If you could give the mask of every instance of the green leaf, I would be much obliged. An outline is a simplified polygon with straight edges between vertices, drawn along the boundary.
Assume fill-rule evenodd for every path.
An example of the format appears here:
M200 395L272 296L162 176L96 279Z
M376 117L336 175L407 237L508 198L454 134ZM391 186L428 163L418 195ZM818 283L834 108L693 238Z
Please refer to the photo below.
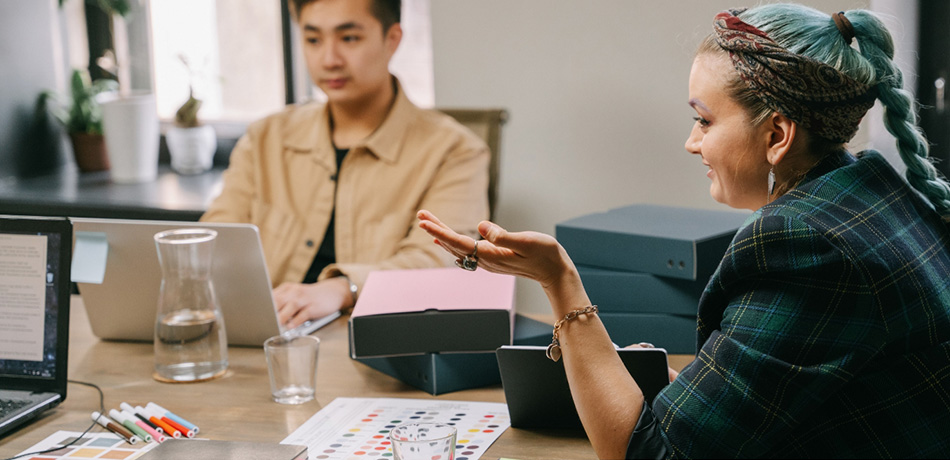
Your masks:
M95 96L103 92L116 90L118 86L117 82L110 80L98 80L91 83L87 71L77 69L71 74L70 85L71 100L67 102L63 101L53 93L48 91L41 94L41 102L46 103L49 112L58 118L66 127L69 132L84 132L96 134L102 132L102 118L101 109Z
M65 109L64 104L59 95L51 91L44 91L38 96L37 107L37 111L40 113L46 112L52 115L61 123L65 126L69 124L69 112Z

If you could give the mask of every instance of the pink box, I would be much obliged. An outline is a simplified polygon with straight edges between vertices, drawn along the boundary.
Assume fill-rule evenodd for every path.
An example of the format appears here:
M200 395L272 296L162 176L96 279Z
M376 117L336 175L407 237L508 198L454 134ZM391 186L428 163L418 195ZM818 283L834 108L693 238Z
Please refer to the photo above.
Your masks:
M514 276L494 274L483 270L470 272L455 268L375 271L370 274L350 318L350 353L353 358L412 355L437 352L479 352L494 351L498 346L511 344L514 320L514 298L515 280Z

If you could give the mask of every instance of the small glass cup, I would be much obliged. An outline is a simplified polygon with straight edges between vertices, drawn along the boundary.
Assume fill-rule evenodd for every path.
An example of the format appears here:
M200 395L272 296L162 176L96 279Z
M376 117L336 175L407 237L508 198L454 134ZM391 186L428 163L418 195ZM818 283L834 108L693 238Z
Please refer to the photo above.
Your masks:
M455 456L457 430L454 426L441 423L408 423L394 427L389 434L395 460L453 460Z
M270 381L271 392L273 400L282 404L301 404L314 399L319 346L320 342L319 338L312 336L275 336L265 341L264 346Z

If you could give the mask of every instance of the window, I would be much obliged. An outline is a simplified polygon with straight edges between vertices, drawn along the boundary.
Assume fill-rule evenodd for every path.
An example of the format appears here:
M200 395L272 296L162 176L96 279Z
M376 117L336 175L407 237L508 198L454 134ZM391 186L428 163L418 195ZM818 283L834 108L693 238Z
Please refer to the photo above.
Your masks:
M197 97L203 101L200 115L202 119L231 121L256 119L280 109L285 103L284 72L280 0L161 0L150 2L149 11L151 16L154 82L159 118L172 119L176 111L188 98L190 84Z
M398 77L408 97L416 104L422 107L430 108L434 106L435 101L434 88L431 23L429 5L429 0L402 0L402 15L401 24L404 35L401 43L390 65L391 72Z
M154 85L160 119L172 119L175 112L188 97L189 85L203 102L200 117L204 120L233 121L250 121L279 110L288 100L287 94L294 94L293 100L322 99L322 94L310 83L299 47L299 31L285 16L286 0L150 0L147 7L150 14ZM391 71L399 77L409 97L420 106L431 107L434 103L431 32L429 16L429 0L403 0L402 25L404 32L403 40L391 64ZM283 27L289 27L292 62L292 88L286 88Z

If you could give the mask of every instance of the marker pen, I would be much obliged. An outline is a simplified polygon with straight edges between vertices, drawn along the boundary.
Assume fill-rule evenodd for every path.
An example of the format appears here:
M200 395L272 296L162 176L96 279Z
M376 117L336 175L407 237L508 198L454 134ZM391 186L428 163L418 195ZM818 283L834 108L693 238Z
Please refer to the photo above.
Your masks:
M120 413L126 417L126 418L134 423L151 436L153 440L159 443L163 442L165 439L164 435L154 430L154 429L144 422L135 417L135 415L126 410L122 410Z
M189 438L193 438L196 434L194 430L188 428L180 423L176 420L170 417L172 414L160 406L151 402L147 404L146 408L152 410L154 414L158 415L160 419L182 432L183 435Z
M151 442L152 439L150 434L138 427L134 422L118 411L113 409L108 413L111 417L123 425L146 442Z
M147 407L152 407L157 410L164 415L168 417L190 430L194 431L195 434L199 433L200 431L199 427L162 407L152 402L147 403Z
M123 402L120 405L120 409L127 412L136 418L143 422L151 428L159 433L163 433L164 429L161 427L148 420L148 418L142 416L137 410L127 403Z
M130 444L135 444L141 440L135 435L135 434L103 415L96 411L91 414L91 418L98 424L102 426L111 432L119 436Z
M164 433L176 439L182 437L182 433L178 430L160 419L156 414L140 406L135 406L136 412L140 413L147 417L153 423L163 428Z
M188 437L192 437L194 436L188 436L188 429L178 424L169 418L160 413L157 410L146 408L149 412L151 416L156 418L167 426L166 431L167 433L170 428L172 434L175 438Z
M171 419L166 416L162 416L161 419L162 420L173 427L177 430L181 432L184 437L192 438L195 436L195 432L183 426L177 422Z

